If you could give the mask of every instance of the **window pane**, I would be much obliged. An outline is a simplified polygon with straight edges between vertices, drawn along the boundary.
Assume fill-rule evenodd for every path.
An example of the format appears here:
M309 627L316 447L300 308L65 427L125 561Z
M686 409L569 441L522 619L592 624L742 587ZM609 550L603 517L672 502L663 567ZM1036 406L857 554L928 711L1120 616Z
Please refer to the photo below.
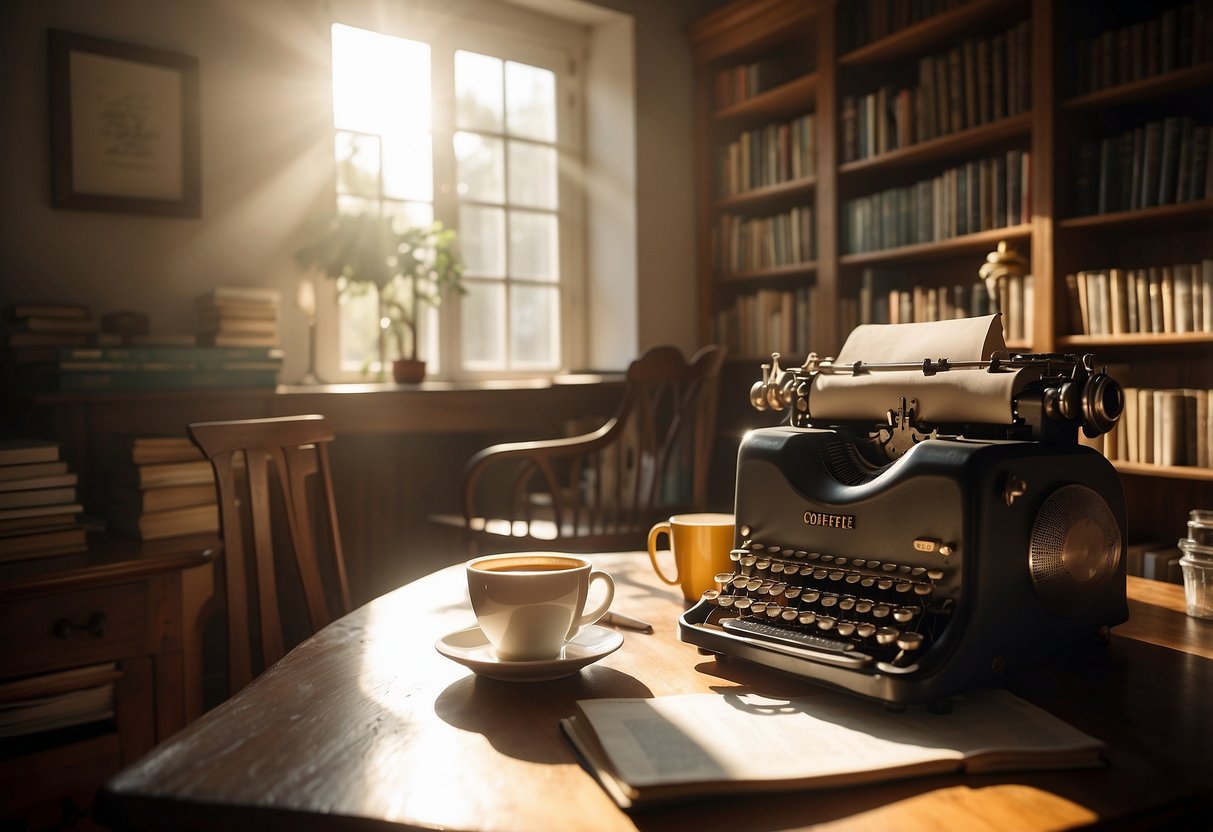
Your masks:
M552 71L510 61L506 63L507 132L513 135L554 143L556 137L555 76Z
M383 214L393 218L395 227L400 230L411 227L429 227L433 221L433 205L425 203L385 201L383 205Z
M500 59L461 50L455 53L456 126L460 128L473 129L499 133L503 131L503 63Z
M512 203L531 207L553 209L557 208L556 152L555 147L512 141L508 143L509 157L509 198Z
M505 214L504 209L465 205L460 207L460 242L466 273L475 275L501 277L505 275Z
M511 321L510 338L512 365L516 368L556 368L559 363L559 305L556 287L516 285L511 287Z
M431 128L431 100L430 49L427 44L337 24L332 26L333 62L333 106L335 127L379 134L428 133Z
M410 134L412 135L388 137L383 143L383 179L384 195L397 198L425 201L433 201L432 154L432 140L428 134Z
M501 369L505 362L505 285L468 280L466 285L468 293L462 297L462 340L464 363L466 367L474 369Z
M511 277L555 281L558 276L558 251L557 224L555 215L516 211L510 211L509 273Z
M378 136L354 133L343 131L336 131L335 156L337 164L337 182L338 192L342 194L355 194L366 197L377 197L380 192L380 140Z
M457 163L457 191L460 197L472 200L499 203L504 201L504 145L501 139L487 137L472 133L459 132L454 135L454 146Z
M379 317L377 293L374 286L352 285L342 290L345 281L338 281L341 317L340 340L341 370L366 373L378 368L378 345Z
M337 195L337 210L340 215L356 215L369 213L373 214L379 212L379 201L348 195Z

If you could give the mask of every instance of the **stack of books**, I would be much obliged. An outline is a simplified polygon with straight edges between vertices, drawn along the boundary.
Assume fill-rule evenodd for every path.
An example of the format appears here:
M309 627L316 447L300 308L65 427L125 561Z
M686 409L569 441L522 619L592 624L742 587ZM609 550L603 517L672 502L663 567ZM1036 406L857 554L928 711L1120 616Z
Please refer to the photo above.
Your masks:
M905 285L906 279L899 273L864 269L859 296L859 323L909 323L981 316L1001 312L1006 341L1021 345L1031 340L1034 326L1034 279L1032 275L1009 275L998 281L996 292L992 295L983 280L949 286Z
M248 287L217 287L196 300L199 343L216 346L243 347L272 347L279 344L278 324L280 293L274 290Z
M60 448L57 442L27 439L0 439L0 561L21 560L87 550L86 531L77 518L83 507L77 502L77 475L69 471L67 462L60 459Z
M39 303L23 303L4 307L3 342L9 353L27 348L39 348L67 346L80 346L93 343L98 330L97 322L91 319L89 306L77 304Z
M1202 388L1154 388L1124 387L1125 406L1123 414L1112 431L1090 440L1082 436L1080 440L1095 447L1110 459L1132 463L1209 468L1213 463L1213 421L1208 417L1213 411L1213 390Z
M185 535L217 532L219 527L217 497L211 465L187 437L125 437L115 439L116 464L109 517L115 530L147 540Z
M1139 269L1114 268L1082 271L1065 276L1071 330L1076 334L1113 335L1128 333L1175 334L1196 333L1213 333L1213 258L1201 262Z

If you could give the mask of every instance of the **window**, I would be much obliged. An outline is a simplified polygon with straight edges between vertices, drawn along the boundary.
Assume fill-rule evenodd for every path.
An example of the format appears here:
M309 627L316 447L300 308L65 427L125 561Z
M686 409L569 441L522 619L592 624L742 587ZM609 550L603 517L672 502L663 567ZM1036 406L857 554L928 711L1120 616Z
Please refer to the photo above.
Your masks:
M465 295L450 295L421 321L419 350L435 373L448 377L524 375L557 370L580 358L582 322L572 318L581 289L579 195L574 185L580 160L574 87L577 62L572 52L468 33L424 39L412 39L334 23L332 28L334 124L338 211L383 213L405 224L426 225L435 220L457 231L465 266ZM360 295L354 287L340 292L341 369L353 372L375 367L378 360L378 302L373 289Z

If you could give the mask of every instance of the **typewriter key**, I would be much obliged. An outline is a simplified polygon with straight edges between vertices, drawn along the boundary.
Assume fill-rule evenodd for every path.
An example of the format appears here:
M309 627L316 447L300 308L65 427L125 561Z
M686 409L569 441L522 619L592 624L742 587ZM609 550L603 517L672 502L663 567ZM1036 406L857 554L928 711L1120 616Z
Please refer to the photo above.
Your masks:
M799 623L803 625L810 625L814 623L816 619L816 614L810 611L801 613L798 618Z
M746 588L749 592L756 592L763 584L763 580L756 578L751 578L747 581Z
M796 550L794 553L794 557L801 559L808 557L808 552L804 550Z
M773 561L770 565L771 574L781 574L784 572L785 566L783 562L779 561Z
M888 590L892 588L893 582L889 579L881 579L877 581L877 588L881 590Z
M801 567L798 573L800 577L807 577L811 575L814 571L812 567L806 565Z
M714 582L718 591L723 591L731 584L734 579L733 573L719 573L714 576Z
M878 604L873 607L872 612L873 617L878 618L884 618L889 616L891 612L891 608L885 604Z
M722 608L729 608L733 607L736 599L736 597L731 595L719 595L717 599L717 605Z
M737 609L740 614L744 615L748 613L753 603L753 599L745 596L736 597L734 603L734 608Z
M927 576L930 580L934 581L938 581L943 579L944 573L942 569L932 569L927 572Z
M764 601L752 601L752 602L749 608L750 614L758 616L763 615L768 605L768 603Z
M924 575L927 570L923 567L914 567L911 571L911 575L916 577Z
M876 560L869 560L864 564L867 569L876 569L880 566L880 562Z
M719 590L705 590L700 599L713 605L716 605L719 594Z
M875 579L869 576L865 576L860 580L860 585L866 588L869 588L875 585L876 581Z
M915 613L914 609L902 607L893 611L892 616L894 620L900 623L907 623L914 619Z
M924 640L922 634L910 632L902 634L896 641L898 647L906 651L911 651L916 650L922 646Z
M745 590L748 583L748 578L742 574L738 576L734 577L730 583L733 588L737 590Z
M827 570L822 568L818 568L813 570L812 577L817 580L822 580L826 579L827 575L829 574Z
M766 573L771 567L771 561L765 557L757 559L754 565L755 570L760 573Z
M914 584L906 581L898 581L894 588L897 593L903 594L909 592Z
M780 618L784 612L784 608L777 604L770 604L766 609L767 618L775 619Z
M856 605L856 599L849 597L845 597L840 600L838 605L841 610L852 610Z
M796 610L788 608L783 608L781 614L782 621L789 622L796 621L800 614Z
M893 563L883 563L880 568L886 572L891 572L897 570L897 564Z
M831 630L834 626L836 622L835 618L827 616L818 616L816 623L819 629L825 631Z
M840 636L848 637L854 634L856 630L856 625L854 622L846 621L839 621L836 628L837 632Z
M908 565L903 564L898 567L899 571L904 574L911 574L912 567Z
M839 601L839 596L832 594L826 594L820 599L821 606L829 608L837 605Z
M913 590L916 595L923 596L931 595L932 589L931 585L922 583L915 583L913 586Z
M845 577L845 581L849 584L853 584L857 583L861 580L863 576L858 573L848 573Z
M795 600L799 597L802 591L802 588L797 586L787 586L784 591L785 598L790 601Z
M873 624L864 622L857 625L856 632L862 638L870 638L875 632L877 628Z
M821 593L817 590L807 589L802 594L802 600L807 603L812 603L817 601L821 597Z
M885 645L894 643L900 634L898 629L890 627L882 627L876 630L875 636L878 644Z
M815 552L807 553L807 559L811 561L816 561L822 559L822 554Z
M843 570L831 570L828 576L829 580L836 582L843 580L846 574Z
M862 614L867 614L871 612L873 608L873 602L866 600L858 600L855 605L855 612Z

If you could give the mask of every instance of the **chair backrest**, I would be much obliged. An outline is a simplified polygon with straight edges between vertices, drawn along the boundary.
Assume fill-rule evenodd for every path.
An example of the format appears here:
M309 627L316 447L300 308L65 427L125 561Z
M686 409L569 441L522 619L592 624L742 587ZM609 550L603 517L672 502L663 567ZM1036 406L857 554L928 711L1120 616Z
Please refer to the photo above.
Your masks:
M349 593L337 521L327 446L335 436L323 415L298 416L190 424L189 436L212 463L217 485L224 552L229 658L229 694L239 690L257 675L253 658L255 633L259 633L260 669L267 668L284 655L283 621L275 565L275 540L281 552L290 550L313 632L350 609ZM317 516L313 518L312 503L318 503ZM316 545L324 528L323 546ZM309 492L312 477L318 488ZM286 535L274 534L285 526Z
M702 348L689 362L674 346L654 347L632 362L627 372L624 396L616 414L595 432L576 437L486 447L469 462L464 487L465 521L469 529L502 529L504 538L493 544L511 546L526 539L548 541L565 549L634 546L660 513L705 506L717 407L717 383L725 352L715 345ZM496 520L477 511L481 477L496 466L510 471L498 492L509 496L504 518Z

